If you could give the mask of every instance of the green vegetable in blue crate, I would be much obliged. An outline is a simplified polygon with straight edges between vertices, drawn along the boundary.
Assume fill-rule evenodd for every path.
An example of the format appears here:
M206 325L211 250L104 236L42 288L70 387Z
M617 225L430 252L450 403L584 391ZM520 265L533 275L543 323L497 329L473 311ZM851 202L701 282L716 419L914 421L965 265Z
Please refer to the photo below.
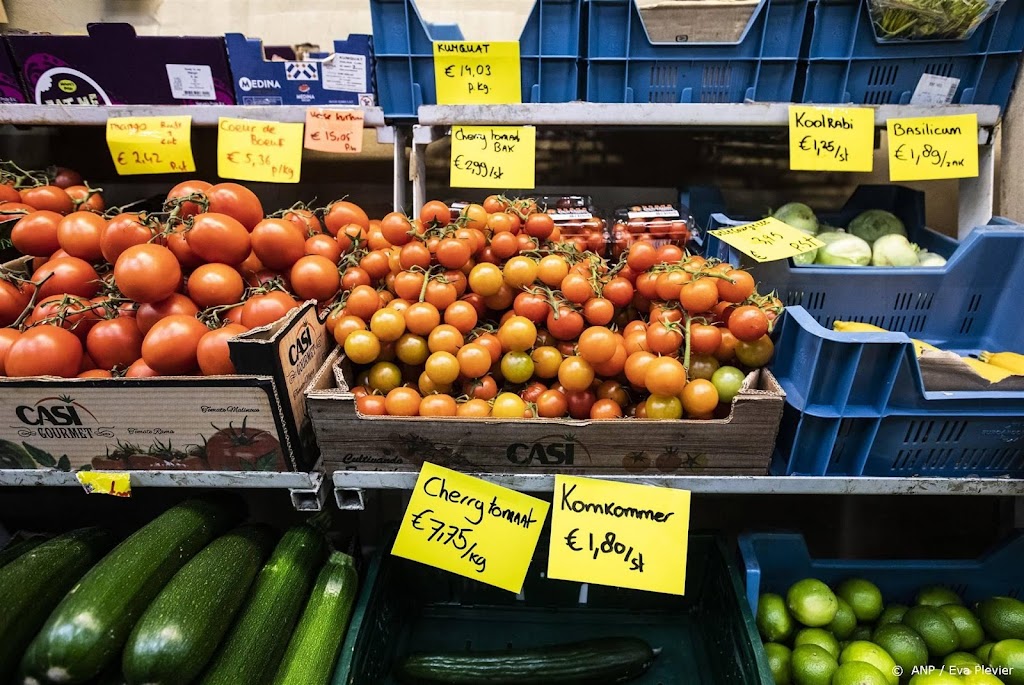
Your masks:
M919 266L924 267L941 267L948 263L946 259L940 255L922 249L918 254Z
M872 266L893 267L910 267L919 265L918 249L917 245L910 243L905 236L897 234L889 234L879 238L872 244L872 258L871 262Z
M996 3L992 0L869 0L870 14L879 37L892 40L917 40L962 39L968 37L978 25L988 17Z
M812 209L803 203L793 202L784 205L774 212L772 217L810 235L816 235L819 230L819 222ZM816 249L793 256L794 263L798 265L806 265L814 263L817 253Z
M879 209L871 209L863 212L852 220L847 227L847 232L860 238L869 243L873 243L878 239L886 235L896 234L907 237L906 228L901 220L890 212Z
M818 239L826 243L825 247L819 248L816 260L817 264L832 266L866 266L871 262L872 254L871 246L867 242L856 236L840 231L818 234Z

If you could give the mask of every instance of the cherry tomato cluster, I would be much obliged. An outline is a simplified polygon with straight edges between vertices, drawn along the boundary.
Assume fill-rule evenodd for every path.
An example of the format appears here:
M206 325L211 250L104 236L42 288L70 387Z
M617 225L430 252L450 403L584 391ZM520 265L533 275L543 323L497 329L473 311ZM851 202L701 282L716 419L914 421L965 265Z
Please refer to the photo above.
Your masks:
M393 212L361 234L348 233L353 246L341 259L342 292L330 308L327 326L356 368L355 395L358 410L364 415L608 419L628 417L660 419L722 416L744 381L742 367L759 368L768 362L774 349L768 334L783 305L776 297L757 295L752 276L727 264L688 255L678 245L636 241L616 264L562 236L553 218L532 201L490 196L483 205L469 204L454 216L443 202L429 201L415 219Z

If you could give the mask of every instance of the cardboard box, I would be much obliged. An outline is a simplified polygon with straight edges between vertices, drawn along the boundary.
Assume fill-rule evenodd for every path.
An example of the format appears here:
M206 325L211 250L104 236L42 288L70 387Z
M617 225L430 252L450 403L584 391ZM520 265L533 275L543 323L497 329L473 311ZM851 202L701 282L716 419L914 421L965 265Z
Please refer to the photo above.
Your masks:
M358 416L349 384L352 370L340 350L336 348L307 390L307 403L325 469L330 473L337 470L418 471L424 461L463 471L595 474L766 475L783 409L784 393L768 370L751 373L733 403L729 417L721 420L642 421L633 419L590 421L545 419L517 420Z
M25 103L26 99L17 70L12 59L7 45L0 43L0 104Z
M272 325L252 330L230 341L231 355L240 376L125 379L0 378L0 468L120 469L277 471L310 470L318 457L305 405L304 391L329 354L326 329L318 318L315 303L308 302Z
M139 104L235 104L234 93L223 40L219 37L137 36L132 25L120 23L96 23L88 25L88 35L61 35L10 33L5 36L25 85L28 100L37 104L82 105Z
M246 37L240 33L227 33L225 41L239 105L341 105L372 106L376 104L373 76L373 57L371 36L360 34L350 35L347 40L335 40L333 53L312 52L305 56L277 47L267 47L266 55L260 39ZM288 59L281 59L281 54L287 54Z
M736 43L741 40L763 0L636 0L640 15L650 40L655 43L678 43L682 42L705 43Z

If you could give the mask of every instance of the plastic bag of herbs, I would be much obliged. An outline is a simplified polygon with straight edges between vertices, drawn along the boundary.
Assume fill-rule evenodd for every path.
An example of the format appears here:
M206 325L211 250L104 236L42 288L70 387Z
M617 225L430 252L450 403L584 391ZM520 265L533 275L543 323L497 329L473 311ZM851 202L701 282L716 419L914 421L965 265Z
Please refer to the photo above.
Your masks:
M887 41L921 40L961 40L970 37L978 26L990 16L999 10L1005 0L868 0L870 14L878 39Z

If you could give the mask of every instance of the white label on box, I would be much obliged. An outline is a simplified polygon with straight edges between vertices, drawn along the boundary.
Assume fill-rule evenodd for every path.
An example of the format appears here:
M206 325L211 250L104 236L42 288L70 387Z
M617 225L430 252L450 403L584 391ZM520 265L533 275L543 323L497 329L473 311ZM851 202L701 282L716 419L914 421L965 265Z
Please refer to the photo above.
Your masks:
M204 65L166 64L166 68L173 98L177 99L192 100L208 100L215 101L217 97L210 66Z
M334 54L322 62L322 85L325 90L364 93L368 90L366 79L366 59L365 55L341 54Z
M640 218L670 218L675 219L680 217L679 211L670 205L642 205L630 207L626 214L629 219Z
M551 214L556 222L574 220L588 220L593 218L593 214L585 208L557 208L553 209L549 209L547 213Z
M911 105L946 105L952 103L961 79L950 77L946 77L927 73L922 75L910 100Z

